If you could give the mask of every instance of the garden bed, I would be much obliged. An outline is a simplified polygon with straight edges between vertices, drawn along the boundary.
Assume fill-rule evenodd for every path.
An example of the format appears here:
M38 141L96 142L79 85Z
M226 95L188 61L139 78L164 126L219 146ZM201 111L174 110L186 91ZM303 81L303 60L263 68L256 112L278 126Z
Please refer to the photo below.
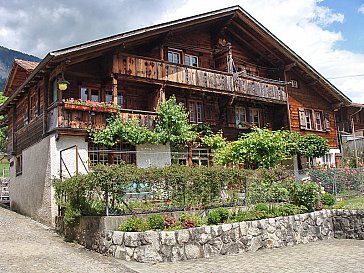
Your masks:
M254 221L248 221L172 231L121 232L116 230L118 226L123 220L118 217L81 217L79 225L73 228L65 228L61 218L57 219L56 227L59 232L67 236L72 235L75 240L90 249L125 260L132 260L140 262L160 262L185 260L237 253L247 251L254 251L265 248L276 248L331 238L364 239L364 211L334 210L323 210L314 212L290 216L265 219Z

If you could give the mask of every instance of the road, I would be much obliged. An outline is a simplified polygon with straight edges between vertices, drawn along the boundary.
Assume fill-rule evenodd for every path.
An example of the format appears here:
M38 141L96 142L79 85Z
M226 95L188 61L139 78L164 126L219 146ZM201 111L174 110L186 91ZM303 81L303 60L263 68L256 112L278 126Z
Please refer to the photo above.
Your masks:
M221 256L210 259L191 260L173 263L145 264L122 261L87 250L76 244L66 242L50 229L26 217L0 207L0 273L37 273L42 272L59 273L63 272L96 273L100 272L107 273L115 272L126 273L150 273L154 272L163 273L205 273L233 273L237 272L264 273L272 272L277 273L347 273L364 273L364 241L352 240L328 240L278 249L243 253L237 255Z

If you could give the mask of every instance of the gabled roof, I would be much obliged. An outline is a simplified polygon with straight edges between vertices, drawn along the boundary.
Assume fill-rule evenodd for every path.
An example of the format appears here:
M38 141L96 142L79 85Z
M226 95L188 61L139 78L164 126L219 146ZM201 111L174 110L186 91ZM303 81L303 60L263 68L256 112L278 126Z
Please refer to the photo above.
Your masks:
M39 62L28 61L19 59L14 59L14 62L26 70L26 71L31 72L32 72L39 63Z
M236 18L242 22L252 30L255 34L263 37L268 40L270 45L275 49L275 53L279 54L306 73L325 88L329 94L345 104L348 104L352 101L312 67L256 20L249 14L239 6L234 6L173 21L139 29L81 44L50 52L38 65L27 79L0 109L0 112L4 112L6 107L10 104L15 97L18 96L22 89L28 85L38 73L43 71L50 66L49 63L60 61L77 54L84 54L88 52L110 48L134 41L143 40L148 38L172 31L180 30L185 28L223 19Z
M14 59L9 75L6 82L3 93L4 96L11 96L16 90L19 86L23 84L31 73L36 67L39 63L39 62L28 61L19 59Z

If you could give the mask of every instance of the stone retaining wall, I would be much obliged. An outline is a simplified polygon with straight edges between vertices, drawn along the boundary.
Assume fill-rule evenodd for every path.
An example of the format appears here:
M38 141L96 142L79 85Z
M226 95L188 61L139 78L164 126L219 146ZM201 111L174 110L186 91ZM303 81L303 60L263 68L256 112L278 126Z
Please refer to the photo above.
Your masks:
M252 221L194 228L175 231L124 232L105 229L105 220L99 220L106 217L98 217L99 223L96 217L83 218L79 227L65 230L59 218L57 222L58 231L68 236L72 235L78 242L93 250L125 260L134 260L140 262L154 262L175 261L192 259L237 253L245 251L254 251L264 248L275 248L331 238L348 238L363 239L364 233L364 211L330 210L324 210L310 213Z

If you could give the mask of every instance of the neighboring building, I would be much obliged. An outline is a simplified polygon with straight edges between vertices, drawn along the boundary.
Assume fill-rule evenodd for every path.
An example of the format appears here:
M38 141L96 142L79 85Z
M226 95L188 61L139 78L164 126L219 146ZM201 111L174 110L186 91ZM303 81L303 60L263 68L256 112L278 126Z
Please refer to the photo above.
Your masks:
M122 143L111 150L92 143L88 138L88 128L100 129L105 126L108 113L96 108L83 109L66 105L61 101L72 98L85 100L113 102L120 105L122 118L137 116L144 125L153 126L156 105L160 101L173 95L190 111L190 123L208 123L215 131L221 128L228 139L235 140L241 133L248 132L251 125L273 129L289 129L302 133L315 133L328 139L330 144L330 161L338 151L334 110L337 104L347 104L351 101L239 6L228 8L117 35L49 53L29 75L19 74L21 65L16 60L4 92L10 97L0 109L1 114L8 114L9 138L9 153L11 157L11 208L49 224L57 213L51 181L51 177L70 172L74 173L77 167L79 172L85 171L88 166L98 162L117 163L123 160L142 167L163 166L171 162L171 148L167 145L133 145ZM208 149L197 148L189 152L179 153L173 160L183 163L189 160L196 164L208 164ZM61 78L71 82L65 91L59 90L57 83Z

